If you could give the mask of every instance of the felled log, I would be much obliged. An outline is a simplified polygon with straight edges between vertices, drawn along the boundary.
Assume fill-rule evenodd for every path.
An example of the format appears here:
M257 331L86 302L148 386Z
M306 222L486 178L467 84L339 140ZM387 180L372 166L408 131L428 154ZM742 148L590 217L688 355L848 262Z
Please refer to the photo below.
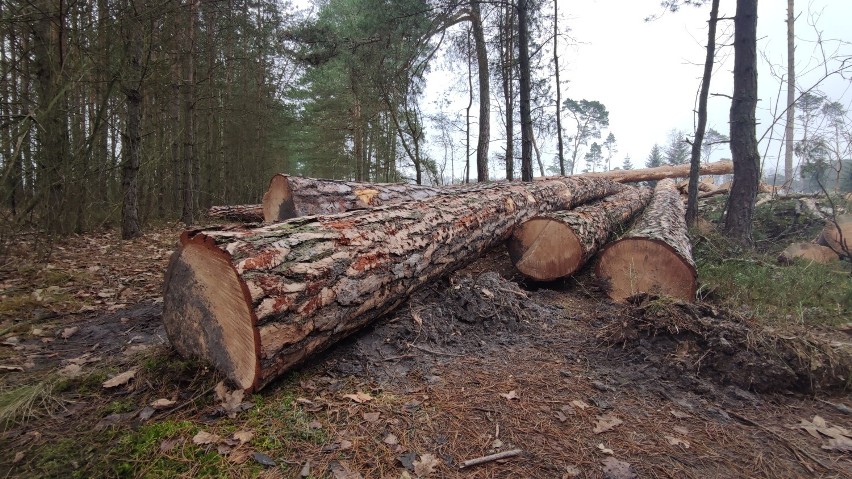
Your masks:
M636 294L643 293L669 296L689 301L694 299L697 287L695 266L691 253L691 247L687 233L684 207L673 180L662 180L656 185L652 201L625 236L607 245L601 250L595 274L609 297L616 301L622 301Z
M852 214L835 215L834 219L828 218L825 226L822 232L822 241L831 249L839 255L846 256L852 253Z
M211 206L208 210L207 214L209 217L248 223L264 221L262 205L258 204L247 204L245 205L229 205Z
M608 239L616 228L625 223L648 204L653 194L651 188L627 188L623 192L565 211L551 212L536 216L516 228L507 243L510 257L515 267L525 276L540 281L548 281L571 275L588 261Z
M798 242L800 243L792 243L779 254L778 259L779 263L786 264L791 264L796 259L801 259L815 262L823 264L829 264L839 260L839 255L829 247L812 243Z
M400 183L367 183L338 180L319 179L281 174L277 174L271 179L269 188L263 198L263 217L266 222L277 222L301 216L331 214L377 206L403 201L421 200L435 196L442 190L437 187Z
M604 172L585 173L581 176L606 178L623 183L628 183L646 181L655 181L670 178L683 178L689 176L690 164L684 164L682 165L666 165L658 167L632 170L612 170ZM733 172L733 162L726 160L701 165L699 173L702 175L716 175L729 174Z
M513 227L540 213L567 208L617 192L625 187L603 178L565 178L560 180L483 186L476 191L334 215L306 217L255 228L236 226L229 229L188 231L181 236L181 244L172 256L165 278L163 319L170 342L181 355L204 357L240 388L258 390L281 374L399 305L414 289L477 258L483 251L505 240Z

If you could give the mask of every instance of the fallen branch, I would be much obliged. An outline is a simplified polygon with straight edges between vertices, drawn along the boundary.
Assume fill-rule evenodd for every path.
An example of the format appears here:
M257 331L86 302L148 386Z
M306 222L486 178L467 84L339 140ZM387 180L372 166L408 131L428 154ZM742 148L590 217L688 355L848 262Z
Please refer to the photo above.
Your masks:
M523 449L515 449L506 451L464 461L458 468L462 469L486 463L517 456L523 453Z

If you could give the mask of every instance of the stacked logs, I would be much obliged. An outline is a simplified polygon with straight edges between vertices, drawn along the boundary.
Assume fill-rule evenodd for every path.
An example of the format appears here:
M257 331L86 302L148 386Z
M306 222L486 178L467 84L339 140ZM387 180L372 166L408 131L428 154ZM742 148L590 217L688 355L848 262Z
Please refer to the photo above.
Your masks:
M655 191L623 185L625 172L615 175L542 178L531 183L503 182L448 188L384 185L311 179L282 175L273 178L261 208L267 225L241 224L185 232L166 272L163 319L171 343L181 355L205 358L241 389L255 390L401 304L414 290L478 258L485 251L509 239L513 259L522 273L539 281L568 276L584 265L617 232L624 229L639 211L646 210L624 237L602 250L597 272L615 301L640 292L671 294L691 300L695 291L695 271L691 261L679 193L672 181L660 181ZM665 257L644 274L641 266L655 264L657 254ZM255 215L259 205L247 205Z

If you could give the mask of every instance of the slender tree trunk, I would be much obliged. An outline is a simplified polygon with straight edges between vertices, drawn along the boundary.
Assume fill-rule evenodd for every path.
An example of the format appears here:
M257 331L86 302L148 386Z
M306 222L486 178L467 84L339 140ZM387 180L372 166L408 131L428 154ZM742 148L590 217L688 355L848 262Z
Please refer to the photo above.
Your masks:
M182 212L181 221L188 226L194 223L194 185L195 143L195 65L196 35L195 35L198 0L189 0L187 7L187 23L185 27L184 60L183 67L184 81L183 104L183 139L184 187Z
M468 56L467 60L468 66L468 80L469 102L466 111L466 145L465 168L465 172L464 183L470 183L470 125L470 113L473 102L473 85L471 59L471 33L469 29L467 37L467 50Z
M515 8L511 3L507 3L504 18L503 38L504 54L502 61L503 87L505 110L506 146L505 158L506 179L510 181L514 179L514 59L514 16Z
M483 182L488 181L488 155L490 136L490 82L487 49L481 15L480 4L475 0L471 5L472 27L477 59L479 87L479 129L477 149L477 182Z
M130 78L123 86L126 97L126 134L123 139L127 143L123 149L124 157L122 172L122 190L123 194L122 211L122 239L130 239L141 236L141 231L138 210L138 174L141 162L141 139L140 126L142 115L142 73L143 27L140 20L142 12L137 8L139 0L129 0L127 4L127 13L130 17L125 28L125 39L128 74Z
M528 27L529 23L528 16L529 0L518 0L518 28L520 83L520 99L522 146L522 181L532 181L533 177L532 158L532 121L530 103L531 88Z
M566 173L564 158L564 149L561 120L561 89L558 50L558 39L559 35L558 26L558 2L554 0L553 42L554 40L554 64L556 88L556 117L557 139L557 152L560 169L560 173L563 177Z
M701 150L703 143L707 121L707 104L715 53L715 40L719 6L719 0L712 0L710 18L708 24L708 39L704 69L699 98L698 113L698 121L694 139L692 144L690 176L688 190L688 198L686 212L686 220L687 226L692 226L697 218L697 210L699 171L701 164Z
M794 0L787 0L787 61L788 65L787 72L787 104L785 134L785 188L788 192L792 189L793 175L794 126L795 118L795 100L796 96L795 85L795 33Z
M738 0L735 19L734 48L735 53L733 98L730 111L730 136L732 159L734 163L734 177L728 201L724 229L733 239L743 243L750 243L755 200L759 182L759 153L757 149L755 112L757 103L756 35L757 25L757 0Z

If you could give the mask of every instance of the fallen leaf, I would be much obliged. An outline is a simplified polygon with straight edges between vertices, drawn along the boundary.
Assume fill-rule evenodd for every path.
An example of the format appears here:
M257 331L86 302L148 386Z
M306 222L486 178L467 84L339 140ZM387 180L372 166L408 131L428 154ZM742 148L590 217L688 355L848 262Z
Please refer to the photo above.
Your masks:
M68 339L78 332L79 331L79 327L75 326L74 327L64 328L61 334L62 339Z
M307 460L301 469L299 475L300 477L305 478L309 477L311 474L311 464L310 460Z
M139 413L139 419L143 421L146 421L150 419L156 411L155 407L147 406L146 407L142 409Z
M399 455L396 459L406 470L414 472L414 463L416 460L416 454L413 452L410 452Z
M384 443L392 446L398 444L398 438L395 434L389 433L384 439L383 441Z
M852 452L852 439L845 437L841 437L839 438L835 438L829 439L828 444L820 447L824 450L842 452Z
M368 394L359 391L354 394L347 394L343 395L344 398L348 398L352 400L357 403L363 403L368 402L374 399L373 397Z
M194 444L199 445L203 445L221 442L222 438L216 434L212 434L202 430L195 435L192 440Z
M804 430L817 439L822 439L825 437L833 439L840 439L844 438L848 439L852 439L852 433L844 428L837 426L830 426L821 416L815 415L812 421L802 420L796 427Z
M251 450L247 448L238 448L230 452L228 456L229 462L236 464L241 464L245 463L252 454Z
M595 427L593 431L596 434L598 434L612 430L615 427L623 423L623 421L616 417L612 415L607 414L602 416L597 416L597 422Z
M351 471L347 463L343 461L333 461L329 463L328 467L331 471L334 479L363 479L363 476L359 473Z
M482 288L481 291L484 296L489 299L494 298L494 293L488 289L484 288Z
M557 411L556 414L556 416L559 421L564 423L568 418L562 411Z
M423 320L421 316L418 312L412 312L412 317L415 322L418 326L418 327L422 327Z
M574 400L570 403L574 406L582 410L584 410L592 406L590 406L590 405L581 400Z
M378 412L374 412L370 413L364 413L363 416L364 420L370 422L376 422L378 421L380 417L380 413Z
M168 452L175 448L181 441L182 443L182 438L176 438L171 438L163 440L160 445L160 452Z
M614 452L613 450L606 447L605 447L603 443L601 443L597 446L599 450L605 454L609 454L610 455L614 454Z
M690 418L692 417L690 414L683 412L675 410L670 410L670 412L675 418L680 419Z
M307 425L309 429L320 429L322 428L322 424L318 421L317 420L313 420Z
M672 429L676 432L682 435L686 436L690 435L690 434L689 430L683 427L676 426Z
M578 477L581 475L581 471L578 467L571 465L566 466L565 472L562 477L564 479L573 479Z
M688 449L690 447L690 443L688 441L675 437L667 435L664 436L668 443L673 446L683 446L683 447Z
M129 381L135 377L136 371L135 369L132 369L103 382L102 386L109 389L127 384Z
M74 364L69 364L59 370L59 374L65 377L70 378L74 378L80 376L82 373L82 369L80 365Z
M423 477L428 477L442 461L432 454L423 454L418 461L414 461L414 472L416 476Z
M250 441L254 437L254 433L249 431L239 431L233 434L234 439L239 441L240 444L244 444Z
M491 447L493 449L498 449L502 447L503 445L503 441L498 438L497 438L492 442Z
M21 461L25 456L24 452L19 451L19 452L16 453L12 462L14 464L15 464Z
M225 386L224 382L219 382L216 386L214 391L217 399L220 401L220 405L229 418L235 418L237 413L248 408L244 407L249 403L243 403L245 391L241 389L234 390L230 390Z
M500 396L503 397L508 400L519 399L519 397L516 392L515 390L512 390L507 393L499 393Z
M162 398L154 401L149 405L155 409L164 409L169 408L175 405L176 401L164 398Z
M258 452L254 452L251 457L258 463L266 467L272 467L276 465L276 461L269 456L265 454Z
M608 457L602 460L604 476L605 479L634 479L637 477L637 473L630 463L618 460L613 457Z

